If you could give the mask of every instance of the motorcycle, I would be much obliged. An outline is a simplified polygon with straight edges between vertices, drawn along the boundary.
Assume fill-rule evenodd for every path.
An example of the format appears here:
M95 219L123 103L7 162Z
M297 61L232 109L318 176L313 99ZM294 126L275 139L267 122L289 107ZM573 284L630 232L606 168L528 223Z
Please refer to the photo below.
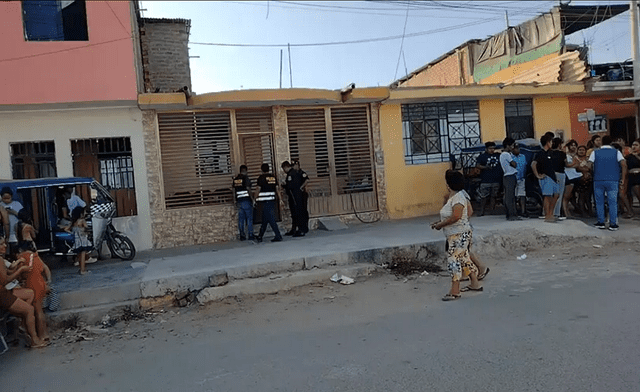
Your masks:
M86 218L89 233L89 237L92 241L95 251L99 254L105 241L111 255L124 260L132 260L136 254L136 249L132 241L124 234L116 230L112 222L113 218L116 214L116 203L109 191L92 178L73 177L69 178L49 178L21 180L0 181L0 189L7 187L13 191L13 199L19 201L32 217L33 225L36 230L35 244L39 252L59 256L74 256L73 247L75 240L74 235L64 229L71 223L61 211L68 204L64 194L68 193L82 201L89 200Z

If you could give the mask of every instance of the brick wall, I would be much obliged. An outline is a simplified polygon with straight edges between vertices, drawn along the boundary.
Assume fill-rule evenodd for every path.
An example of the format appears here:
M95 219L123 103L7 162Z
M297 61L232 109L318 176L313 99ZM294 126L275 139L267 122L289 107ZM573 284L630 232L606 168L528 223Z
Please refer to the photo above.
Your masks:
M140 36L143 67L144 86L145 92L151 93L156 92L162 93L182 91L185 86L191 91L191 84L188 45L190 21L182 19L159 19L141 18L140 23Z
M399 87L411 87L434 86L455 86L460 85L460 64L456 54L453 54L448 57L428 68L417 74L406 82L402 83Z

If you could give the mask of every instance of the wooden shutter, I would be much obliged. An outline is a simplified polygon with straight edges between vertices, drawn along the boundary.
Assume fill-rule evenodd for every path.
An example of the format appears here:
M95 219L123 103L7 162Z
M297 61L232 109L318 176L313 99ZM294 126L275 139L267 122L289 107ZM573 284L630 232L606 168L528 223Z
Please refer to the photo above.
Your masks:
M230 114L227 110L213 112L198 112L164 113L158 114L158 121L166 208L178 208L205 205L233 203L231 150L230 131Z
M260 110L236 110L235 112L237 132L239 134L254 134L259 133L263 134L268 133L272 133L273 127L272 114L271 109L262 109Z
M371 143L367 107L352 107L350 108L331 108L331 117L333 141L338 194L342 194L358 192L369 192L373 190L373 177Z

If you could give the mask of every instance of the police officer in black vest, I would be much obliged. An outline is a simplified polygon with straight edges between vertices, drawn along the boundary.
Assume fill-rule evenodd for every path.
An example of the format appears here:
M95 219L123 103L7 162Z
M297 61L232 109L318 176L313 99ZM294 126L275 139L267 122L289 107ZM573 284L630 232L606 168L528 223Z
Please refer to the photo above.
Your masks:
M297 231L293 236L303 236L309 231L308 226L309 216L307 204L308 200L308 194L306 189L309 179L307 173L301 170L299 161L294 159L290 184L296 207L296 214L298 219L297 224Z
M275 235L271 242L278 242L283 240L276 222L276 217L277 181L275 176L269 172L269 164L265 163L261 165L262 174L257 181L257 188L255 192L257 202L262 204L262 221L259 234L256 238L257 242L262 242L263 237L268 223L270 225Z
M245 234L245 225L246 227L249 240L254 240L253 221L253 201L251 191L251 182L247 174L248 170L247 165L240 165L240 173L234 178L233 183L234 190L238 212L238 221L239 237L242 242L248 237Z

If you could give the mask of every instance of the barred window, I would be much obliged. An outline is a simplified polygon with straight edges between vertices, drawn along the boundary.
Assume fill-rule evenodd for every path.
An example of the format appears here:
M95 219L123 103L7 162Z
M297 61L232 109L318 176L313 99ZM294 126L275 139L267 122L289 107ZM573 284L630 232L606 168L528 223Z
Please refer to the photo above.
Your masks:
M406 164L420 164L450 161L452 155L458 154L461 149L481 143L478 101L459 101L454 102L420 103L402 105L403 140Z
M534 137L533 114L533 108L532 99L510 99L505 101L505 117L507 136L517 140Z
M231 130L230 112L225 111L205 112L159 113L158 119L166 208L179 208L220 204L228 204L233 202L233 195L231 187L232 171L230 134Z
M131 216L137 214L137 207L135 191L134 168L130 137L115 137L112 138L80 139L71 141L74 175L84 177L91 177L95 179L109 191L116 201L117 211L117 216ZM90 195L82 195L84 199Z
M14 179L31 179L38 178L57 177L55 153L55 145L53 141L11 143L10 147L11 151L12 173Z

